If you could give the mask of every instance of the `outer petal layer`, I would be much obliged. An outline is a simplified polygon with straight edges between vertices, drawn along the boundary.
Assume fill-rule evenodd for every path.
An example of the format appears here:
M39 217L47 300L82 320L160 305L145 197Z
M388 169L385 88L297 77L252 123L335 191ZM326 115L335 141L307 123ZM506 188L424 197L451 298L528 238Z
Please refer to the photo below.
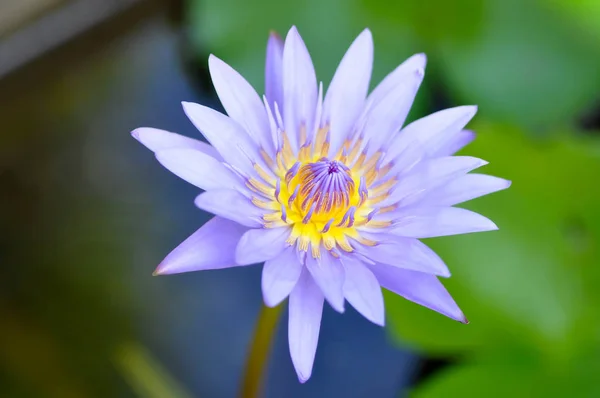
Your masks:
M252 229L246 232L242 237L236 249L235 254L236 262L241 265L259 263L272 259L281 253L286 247L286 241L290 232L288 227L281 227L280 228L258 229Z
M283 53L283 90L284 96L283 117L286 131L290 138L292 149L297 152L299 145L300 131L302 124L308 128L312 127L318 91L315 70L309 53L296 27L292 27L287 35Z
M345 257L342 261L345 272L345 280L343 288L345 298L347 299L354 308L366 318L377 325L384 326L385 318L383 297L380 285L376 278L366 265L357 260Z
M341 262L332 256L325 250L321 250L321 259L314 259L310 254L306 256L306 266L317 284L332 307L340 313L344 312L344 297L343 293L344 271Z
M200 130L205 137L220 154L227 163L238 168L247 174L254 175L255 171L251 159L258 161L261 157L256 144L253 140L240 125L227 116L208 107L193 103L184 102L183 105L185 113L196 127Z
M451 151L457 147L456 140L460 141L459 137L470 142L472 139L472 132L462 133L462 129L473 117L477 111L477 107L473 106L462 106L439 111L417 120L405 127L394 139L391 143L388 149L388 154L392 159L401 154L409 145L418 146L425 152L426 156L448 156L454 154Z
M238 192L233 190L213 190L198 195L195 200L195 205L199 208L214 214L231 220L251 228L258 228L263 226L261 219L263 212L261 209L255 206L245 197Z
M274 102L278 104L279 109L283 109L284 105L283 98L283 52L284 44L278 33L272 32L269 36L267 47L266 63L265 70L265 93L271 109L274 109Z
M247 190L241 183L240 179L236 176L220 162L214 158L198 150L189 148L175 148L173 149L160 150L156 152L156 156L159 162L166 168L174 174L188 182L204 190L221 189L228 189Z
M356 250L361 254L373 261L409 270L418 271L445 277L450 277L450 272L447 267L438 255L423 243L416 239L400 237L390 234L373 234L363 233L364 236L379 243L374 246L364 246L357 243Z
M199 140L190 138L182 135L154 128L139 128L132 131L131 133L133 137L152 151L155 152L162 150L180 148L189 148L198 150L218 160L222 159L216 149L208 144Z
M365 116L361 124L365 126L365 135L373 150L379 150L394 134L400 130L411 108L413 102L424 76L424 70L426 62L425 54L417 54L407 60L399 66L382 81L368 97Z
M424 196L427 191L446 184L456 178L488 163L487 162L477 158L465 156L449 156L425 160L417 165L406 175L400 178L389 198L385 200L386 205L395 203L399 201L405 206L416 202Z
M492 176L479 174L467 174L457 178L438 188L430 191L419 203L423 205L440 206L451 206L465 202L491 193L506 189L511 185L511 181Z
M308 271L304 269L299 281L290 296L289 303L288 336L291 357L299 379L303 383L309 379L311 375L317 346L320 329L324 298L322 292L313 280Z
M240 74L227 64L212 54L209 58L209 67L213 83L222 104L228 115L247 131L257 144L268 150L269 153L274 153L266 111L260 98L254 89Z
M339 65L328 89L323 106L323 124L329 124L331 132L331 142L330 153L335 154L341 147L344 141L352 132L353 125L363 108L371 76L373 57L373 44L371 31L366 28L355 40L347 51Z
M275 307L285 299L291 292L294 288L301 274L304 265L299 260L295 248L289 247L275 257L265 262L262 273L262 286L263 298L266 305L270 307Z
M416 238L427 238L488 231L499 229L494 222L479 214L462 208L446 207L417 207L417 208L402 210L399 217L391 228L391 232L400 236ZM394 217L394 213L389 213L390 217Z
M156 275L173 274L201 270L226 268L236 266L234 255L235 249L240 239L248 229L237 223L220 217L214 217L178 246L162 261L155 271Z
M439 280L435 276L424 273L406 270L387 265L378 264L368 265L377 278L381 286L409 300L433 310L460 322L464 323L468 323L467 319L456 303Z

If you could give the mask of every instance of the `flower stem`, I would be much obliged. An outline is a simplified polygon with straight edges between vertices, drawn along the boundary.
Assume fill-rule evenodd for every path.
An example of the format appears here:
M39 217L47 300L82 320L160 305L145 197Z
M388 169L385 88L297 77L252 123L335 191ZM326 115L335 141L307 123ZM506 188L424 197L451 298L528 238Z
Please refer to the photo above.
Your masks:
M262 384L266 371L266 367L271 349L273 339L276 329L281 311L282 305L272 308L267 307L263 304L259 313L249 354L246 363L244 372L240 397L243 398L257 398L261 396L262 392Z

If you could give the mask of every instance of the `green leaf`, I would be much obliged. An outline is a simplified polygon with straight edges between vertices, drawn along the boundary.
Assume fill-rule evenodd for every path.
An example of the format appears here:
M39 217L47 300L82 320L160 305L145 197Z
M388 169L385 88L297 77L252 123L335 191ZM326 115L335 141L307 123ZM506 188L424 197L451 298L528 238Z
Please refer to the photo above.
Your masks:
M410 29L380 20L367 14L363 4L358 0L309 0L302 2L284 2L273 0L259 0L251 2L240 2L236 0L195 0L189 2L189 22L193 49L197 57L207 58L207 52L213 52L232 66L251 82L260 94L264 90L264 68L266 45L269 32L275 30L284 38L291 26L296 25L307 45L316 68L318 78L327 87L341 58L356 36L368 26L373 32L375 46L375 59L371 87L375 86L383 77L411 55L424 50L418 46L414 33ZM429 100L426 90L422 89L410 118L424 115L425 105Z
M450 93L453 100L459 103L475 103L490 118L518 124L540 131L548 131L556 126L572 123L581 115L585 108L593 105L600 87L600 76L597 72L600 65L600 54L598 46L582 35L578 35L563 19L531 0L495 0L490 2L478 35L474 40L458 40L451 36L437 42L436 54L440 54L443 67L440 72L451 88Z
M408 396L414 398L459 397L463 398L474 397L507 397L540 398L573 396L580 397L594 397L600 395L600 387L597 382L597 376L600 372L600 363L597 348L583 355L576 355L563 361L550 361L541 353L525 346L504 345L496 347L494 351L488 353L485 357L444 369L440 372L416 387Z
M559 355L570 350L581 341L587 341L598 329L597 317L588 315L596 312L592 303L597 295L595 285L584 280L598 280L597 248L594 243L600 241L599 216L597 205L600 201L600 191L590 186L600 172L600 159L595 142L568 140L566 134L544 141L523 138L522 133L512 128L495 125L481 124L475 127L480 136L464 153L491 161L481 172L510 179L514 182L508 190L478 199L465 206L493 219L499 227L499 231L433 239L427 242L447 263L454 275L445 283L471 322L467 325L459 325L421 307L387 295L388 328L396 338L410 343L427 352L451 354L480 348L500 342L517 341Z

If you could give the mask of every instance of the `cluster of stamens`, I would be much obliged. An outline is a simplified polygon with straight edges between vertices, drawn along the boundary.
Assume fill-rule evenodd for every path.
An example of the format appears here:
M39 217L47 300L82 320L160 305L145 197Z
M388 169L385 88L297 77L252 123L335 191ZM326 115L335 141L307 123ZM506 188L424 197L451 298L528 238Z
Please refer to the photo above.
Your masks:
M263 218L265 229L287 225L292 227L287 243L305 252L310 249L314 257L320 257L320 245L336 256L337 247L344 251L352 253L353 249L347 238L353 239L363 244L372 245L376 243L360 236L356 228L367 224L373 228L389 226L391 222L374 219L375 215L393 210L393 206L377 207L378 203L386 199L396 181L393 177L383 178L394 165L390 162L382 166L382 151L370 153L361 136L357 135L345 141L338 153L331 157L328 126L319 129L312 138L307 137L305 125L300 127L300 140L298 149L294 151L287 135L283 130L283 124L276 105L275 116L272 120L278 143L275 159L262 150L263 166L255 161L254 166L261 179L247 178L246 185L258 195L251 199L255 205L269 211ZM271 174L263 168L270 169Z

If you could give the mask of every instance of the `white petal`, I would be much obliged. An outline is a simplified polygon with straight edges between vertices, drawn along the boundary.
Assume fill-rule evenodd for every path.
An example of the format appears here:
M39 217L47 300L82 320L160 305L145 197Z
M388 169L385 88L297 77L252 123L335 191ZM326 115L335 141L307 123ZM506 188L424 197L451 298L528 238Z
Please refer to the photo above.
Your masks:
M323 124L330 124L331 140L330 153L337 153L344 141L348 137L355 122L363 109L370 81L373 61L373 44L372 35L369 29L365 29L353 42L341 61L338 67L326 94L323 111Z
M272 32L269 36L266 59L265 70L265 93L272 110L275 102L281 107L283 107L283 54L284 44L280 36L276 33Z
M416 207L418 208L405 209L401 210L398 214L390 213L390 217L398 217L389 231L400 236L418 238L427 238L488 231L499 229L492 221L477 213L462 208L446 207Z
M392 141L387 149L387 155L390 159L394 159L403 153L405 149L410 145L421 148L427 156L448 156L453 153L440 154L448 143L452 141L457 134L461 134L461 131L477 112L477 106L461 106L436 112L413 122L404 128Z
M152 128L139 128L132 131L131 133L133 137L149 149L154 152L167 149L184 148L189 148L198 150L218 160L222 159L221 157L215 148L204 142L181 135L163 130Z
M343 256L342 261L345 272L345 280L343 288L345 298L347 299L354 308L366 318L377 325L384 326L385 318L384 304L382 292L379 283L371 271L360 261L352 259Z
M258 228L263 226L262 217L265 211L257 207L247 198L242 195L238 192L233 190L212 190L198 195L195 200L195 204L198 208L249 227L254 228Z
M300 382L304 383L310 378L316 352L320 328L324 298L322 292L313 280L308 271L304 269L299 281L290 296L289 303L288 330L289 347L292 360Z
M383 205L393 204L399 201L404 205L409 205L414 203L425 195L427 191L443 185L450 181L488 163L478 158L463 156L449 156L425 160L416 165L410 172L400 178L389 198L385 200Z
M476 136L474 132L470 130L461 130L461 131L453 135L438 145L436 151L431 153L431 157L436 157L449 156L453 155L465 147L469 144L474 140Z
M511 181L492 176L479 174L466 174L455 179L444 185L429 192L424 198L420 200L419 204L435 206L450 206L465 202L491 193L506 189L511 186Z
M262 273L262 286L263 298L266 305L270 307L275 307L285 299L291 292L294 288L301 274L303 267L297 255L295 247L288 247L276 257L265 262Z
M173 274L201 270L226 268L236 266L234 255L235 249L241 237L249 229L237 223L220 217L214 217L205 224L170 253L155 270L155 275Z
M261 159L256 143L250 137L242 127L237 124L234 120L210 108L194 103L183 102L184 111L193 124L200 130L205 137L219 153L228 164L233 165L250 175L254 175L255 172L252 161L256 162Z
M299 147L300 130L300 126L304 125L308 128L313 126L314 113L317 100L317 82L314 67L309 53L296 27L292 27L288 33L285 43L283 57L283 89L284 93L283 116L285 128L286 132L290 138L292 148L296 154Z
M272 259L281 253L287 246L286 241L290 233L290 228L286 227L279 228L257 229L252 229L245 233L240 240L236 249L235 257L237 263L242 265L249 264L260 263Z
M238 178L218 160L202 152L195 149L185 148L177 148L173 149L159 150L156 154L158 161L166 168L177 176L194 185L204 190L223 189L228 189L247 190Z
M266 111L260 98L252 86L236 71L230 66L215 56L210 54L209 61L209 68L213 84L221 102L228 115L240 125L245 128L248 133L253 139L255 143L266 149L268 153L273 154L274 150L272 143Z
M306 256L306 266L327 300L334 309L340 313L344 312L344 297L343 293L344 273L343 267L340 261L329 254L328 250L321 250L321 259L315 259L310 254Z
M460 322L464 323L468 323L467 319L456 303L436 276L424 273L406 270L387 265L379 264L368 265L377 278L381 286L409 300L433 310Z
M379 242L374 246L365 246L358 244L354 246L357 252L363 255L372 261L390 265L400 268L433 274L438 276L449 277L451 273L440 257L432 250L423 243L416 239L402 237L391 234L370 234L363 231L362 235L367 238Z
M425 54L418 54L413 56L400 65L383 80L368 97L367 101L364 125L365 129L364 133L373 151L379 150L394 134L400 130L411 108L413 102L424 76L424 70L426 62Z

